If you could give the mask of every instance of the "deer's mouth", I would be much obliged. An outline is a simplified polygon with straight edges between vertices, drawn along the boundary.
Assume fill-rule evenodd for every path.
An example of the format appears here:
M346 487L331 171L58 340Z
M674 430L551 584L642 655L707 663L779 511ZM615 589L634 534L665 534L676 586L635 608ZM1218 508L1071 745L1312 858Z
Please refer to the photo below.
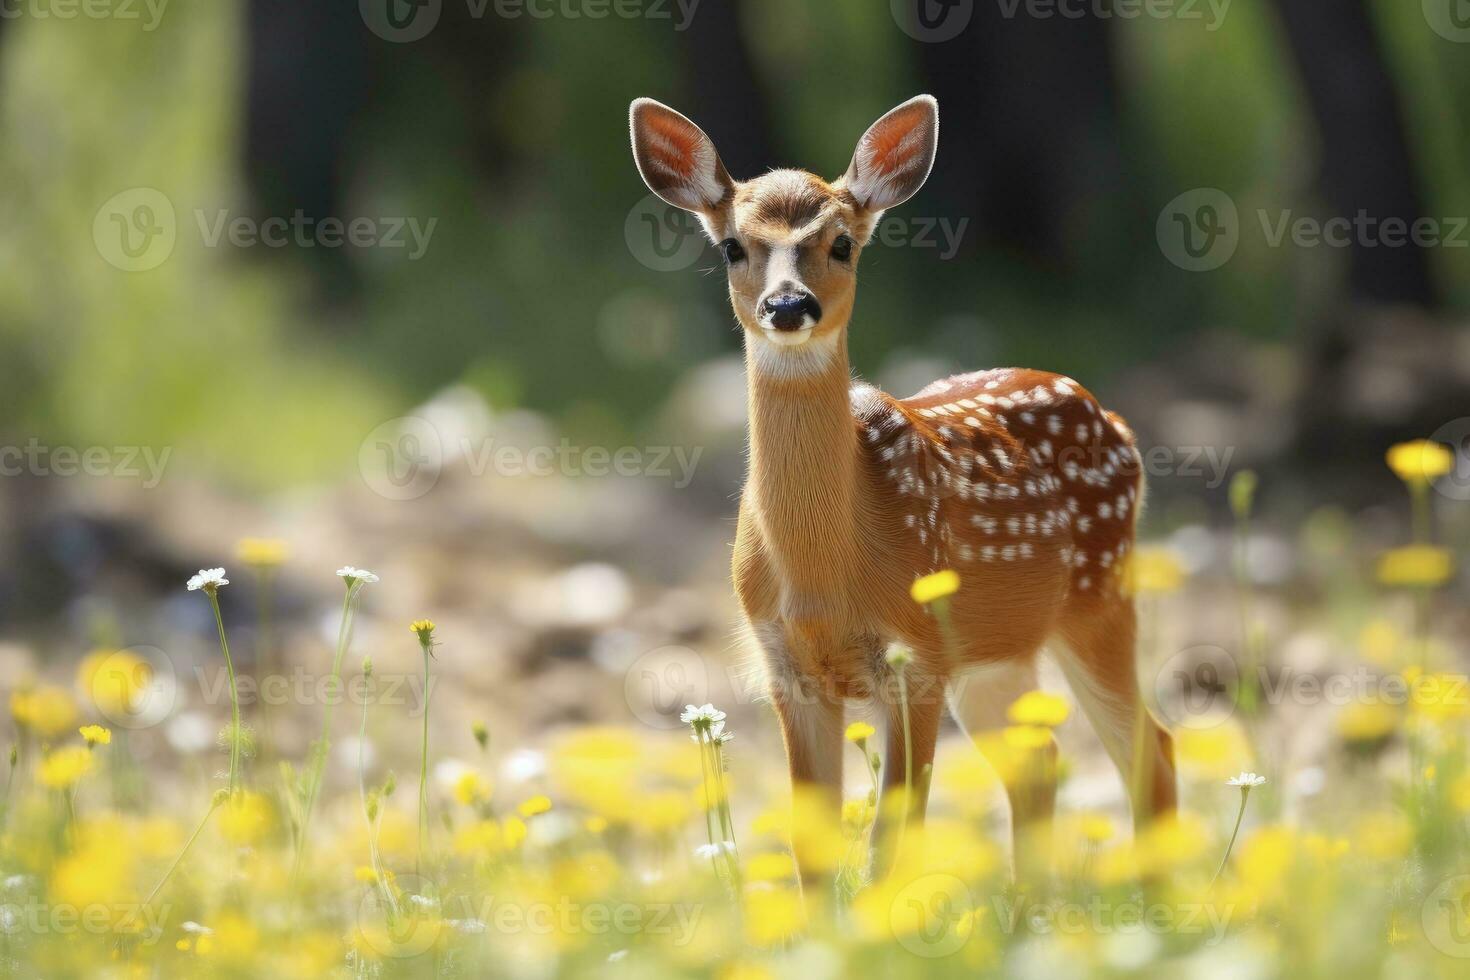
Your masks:
M810 317L806 317L801 323L789 325L774 325L764 319L761 324L762 335L771 342L780 346L796 346L805 343L811 336L813 332L814 322Z

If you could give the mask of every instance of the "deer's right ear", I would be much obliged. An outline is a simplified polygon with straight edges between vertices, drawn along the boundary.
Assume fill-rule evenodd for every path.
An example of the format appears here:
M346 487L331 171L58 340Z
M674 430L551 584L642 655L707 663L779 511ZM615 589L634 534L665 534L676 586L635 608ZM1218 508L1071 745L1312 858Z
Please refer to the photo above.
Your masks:
M638 98L630 106L630 128L634 158L644 182L660 198L673 206L698 213L711 213L728 197L734 185L725 169L711 140L700 128L680 113L649 98Z

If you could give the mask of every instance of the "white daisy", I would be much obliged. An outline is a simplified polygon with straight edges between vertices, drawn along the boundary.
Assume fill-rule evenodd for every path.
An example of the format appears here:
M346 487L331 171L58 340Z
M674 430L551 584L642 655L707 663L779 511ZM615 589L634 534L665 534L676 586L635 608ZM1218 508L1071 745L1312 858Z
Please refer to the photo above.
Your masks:
M1253 772L1243 771L1238 775L1227 780L1227 785L1240 787L1248 789L1266 783L1266 778Z
M726 717L725 713L715 708L712 704L707 703L699 708L692 704L687 705L680 717L681 722L699 726L702 721L706 725L716 722L723 721Z
M211 936L215 931L211 928L203 925L191 920L183 922L180 927L182 931L197 935Z
M202 589L209 592L214 592L220 586L228 585L229 581L225 576L225 568L219 567L211 569L202 569L195 575L189 578L187 585L188 591L196 591Z
M735 854L735 844L730 841L720 841L715 843L700 845L695 849L695 855L701 859L712 859L723 854Z
M349 586L360 582L364 584L372 584L379 581L379 576L367 570L348 565L338 569L336 574L348 582Z

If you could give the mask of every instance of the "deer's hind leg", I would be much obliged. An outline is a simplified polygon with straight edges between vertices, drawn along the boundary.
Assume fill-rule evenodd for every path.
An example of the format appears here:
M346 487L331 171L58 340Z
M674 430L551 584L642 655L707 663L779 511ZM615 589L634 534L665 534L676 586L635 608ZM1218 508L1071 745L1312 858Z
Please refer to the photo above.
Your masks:
M1049 733L1041 746L1023 749L1007 748L1002 732L1008 726L1007 709L1024 693L1038 688L1037 666L1034 653L1021 660L978 667L961 674L951 684L949 704L952 715L1001 778L1009 801L1014 866L1018 878L1025 880L1049 868L1051 828L1055 806L1057 745Z
M1172 814L1178 805L1172 738L1143 703L1136 672L1136 615L1132 599L1114 592L1103 594L1076 591L1070 599L1059 621L1057 659L1076 697L1120 773L1131 803L1135 828L1143 828L1152 818Z

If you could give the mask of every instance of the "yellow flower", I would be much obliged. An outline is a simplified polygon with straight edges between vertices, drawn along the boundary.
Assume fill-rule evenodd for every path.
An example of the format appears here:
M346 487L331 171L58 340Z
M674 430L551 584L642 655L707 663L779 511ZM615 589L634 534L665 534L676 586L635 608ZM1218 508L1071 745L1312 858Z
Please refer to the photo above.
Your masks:
M865 740L871 737L875 734L875 728L870 724L863 722L853 722L847 726L845 733L845 738L849 741L857 743Z
M514 848L524 841L527 835L527 827L523 821L515 817L509 817L504 820L502 827L502 836L507 848Z
M1427 484L1436 478L1450 472L1454 466L1454 453L1442 444L1427 440L1416 440L1394 445L1387 451L1386 458L1389 467L1403 482L1411 484Z
M135 713L142 705L142 701L153 680L152 666L146 660L127 650L103 650L92 651L79 663L76 674L76 686L83 697L89 700L107 717L112 718L119 714L128 715Z
M465 805L473 805L489 795L486 783L478 773L473 771L467 771L456 780L453 787L453 795L461 803Z
M69 746L50 753L42 760L38 772L38 778L43 785L55 789L64 789L73 785L91 770L93 762L90 752L85 748L77 746Z
M1382 702L1355 702L1345 706L1337 716L1336 727L1339 735L1347 742L1359 745L1369 745L1388 739L1400 724L1400 714L1396 708Z
M71 729L77 719L77 708L71 697L64 689L49 685L43 685L34 689L14 692L11 698L11 710L16 723L26 727L43 737L53 737Z
M1395 549L1383 555L1378 563L1377 578L1381 584L1392 587L1434 587L1442 584L1449 579L1453 571L1453 562L1450 553L1446 549L1425 545L1413 545Z
M259 793L244 791L236 794L219 810L218 825L222 836L231 843L242 847L255 845L268 834L274 822L274 809L269 799Z
M1376 665L1385 666L1393 664L1400 641L1399 632L1389 620L1379 618L1371 621L1364 626L1359 635L1359 644L1363 657Z
M1014 749L1038 749L1046 746L1052 742L1052 732L1046 727L1027 725L1017 725L1005 728L1002 733L1006 745Z
M418 619L409 624L409 629L418 636L421 642L429 642L435 629L435 625L431 620L425 619Z
M1452 722L1465 718L1470 712L1470 703L1464 679L1455 675L1439 674L1427 674L1413 678L1410 690L1410 709L1416 715L1431 721Z
M522 817L528 818L549 811L552 807L551 799L544 795L536 795L522 802L517 808Z
M958 573L952 570L943 570L922 577L916 580L911 587L911 594L914 601L922 606L937 600L954 594L960 586L960 579Z
M784 942L792 936L802 931L805 925L805 913L801 895L792 889L757 885L746 893L744 926L746 942L755 947L771 947Z
M286 543L278 539L262 538L243 538L236 544L236 553L239 560L248 565L263 569L276 567L284 563L288 555Z
M1172 593L1180 588L1185 576L1184 568L1175 554L1168 549L1156 547L1144 547L1136 550L1127 561L1124 573L1123 588L1126 593L1138 595L1154 595Z
M100 744L105 745L110 744L112 736L111 731L103 726L95 725L88 725L80 727L79 732L88 746Z
M745 862L745 878L751 881L779 881L794 877L795 869L790 854L782 852L758 853Z
M1055 728L1065 721L1069 713L1069 706L1063 698L1038 690L1033 690L1025 693L1010 706L1007 713L1009 720L1018 725L1028 725Z

